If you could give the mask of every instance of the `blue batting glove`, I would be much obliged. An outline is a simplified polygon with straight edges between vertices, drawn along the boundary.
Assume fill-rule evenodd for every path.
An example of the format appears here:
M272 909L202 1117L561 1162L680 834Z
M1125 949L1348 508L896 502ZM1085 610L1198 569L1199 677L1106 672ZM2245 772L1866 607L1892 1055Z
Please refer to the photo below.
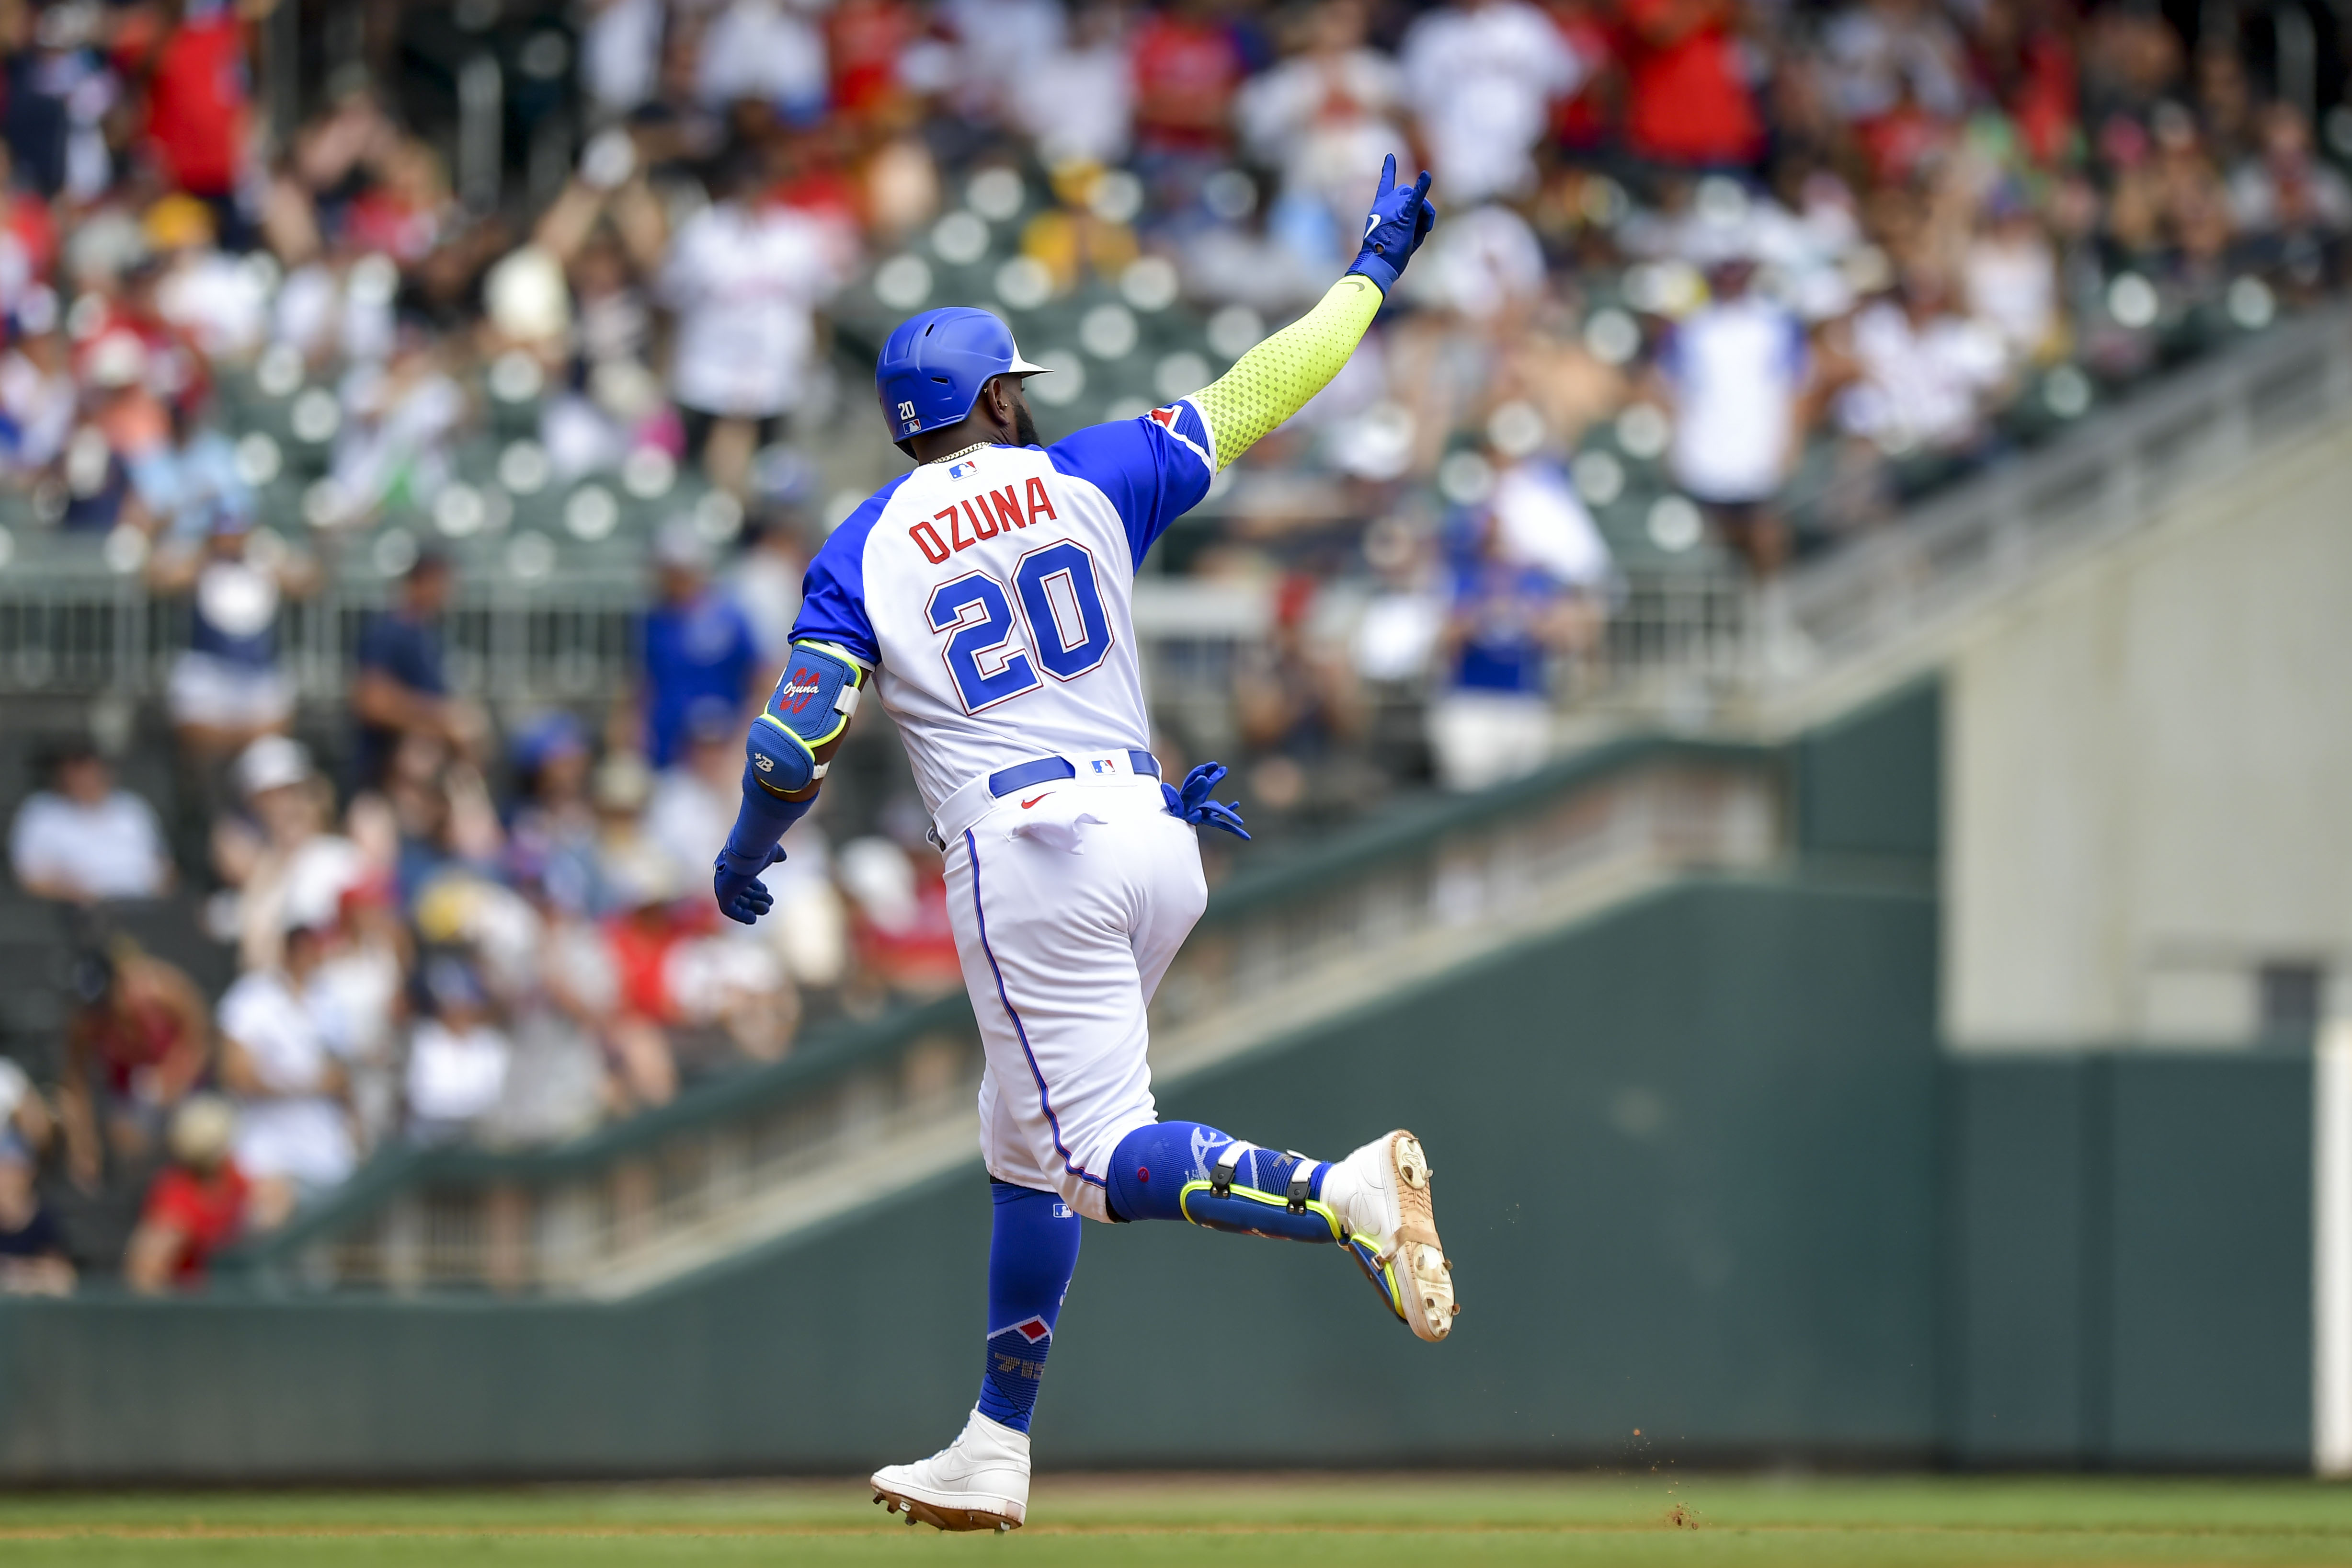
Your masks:
M751 925L772 907L772 894L758 879L767 867L784 861L786 854L780 843L771 847L765 858L740 856L723 848L714 865L714 894L722 914L740 923Z
M1385 295L1391 292L1399 276L1436 222L1434 206L1425 199L1432 180L1428 171L1423 171L1415 186L1400 190L1396 184L1396 161L1392 153L1386 160L1368 218L1362 247L1348 270L1371 279Z
M1169 813L1196 826L1214 826L1245 841L1251 839L1237 808L1238 803L1230 805L1208 798L1211 791L1226 776L1228 770L1223 763L1212 762L1197 765L1186 777L1181 791L1176 786L1162 783L1163 795Z

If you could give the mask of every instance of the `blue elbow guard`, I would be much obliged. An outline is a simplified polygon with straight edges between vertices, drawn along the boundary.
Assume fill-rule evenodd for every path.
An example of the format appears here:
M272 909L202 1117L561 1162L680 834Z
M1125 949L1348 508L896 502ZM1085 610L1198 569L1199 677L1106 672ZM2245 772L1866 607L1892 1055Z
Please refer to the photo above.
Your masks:
M746 743L749 766L771 791L794 794L823 779L826 767L815 760L815 751L840 736L856 709L866 674L864 668L837 648L810 641L793 644L784 673L768 704L752 725Z

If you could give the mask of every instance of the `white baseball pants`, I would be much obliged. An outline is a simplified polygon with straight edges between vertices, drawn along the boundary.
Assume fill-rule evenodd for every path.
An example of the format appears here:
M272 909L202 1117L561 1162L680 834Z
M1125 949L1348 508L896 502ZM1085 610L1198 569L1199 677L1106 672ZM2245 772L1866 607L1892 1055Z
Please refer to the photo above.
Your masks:
M1087 1218L1108 1220L1105 1182L1109 1156L1128 1131L1157 1121L1147 1058L1147 1005L1204 906L1206 894L1195 828L1167 813L1158 780L1129 774L1101 783L1064 780L1008 794L948 844L945 876L961 961L984 1044L985 1066L978 1100L982 1152L990 1174L1008 1183L1055 1193Z

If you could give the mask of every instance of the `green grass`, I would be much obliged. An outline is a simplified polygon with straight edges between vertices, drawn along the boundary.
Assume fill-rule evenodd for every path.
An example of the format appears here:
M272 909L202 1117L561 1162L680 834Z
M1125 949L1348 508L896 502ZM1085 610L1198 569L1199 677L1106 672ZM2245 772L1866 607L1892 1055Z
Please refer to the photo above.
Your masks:
M0 1561L9 1567L344 1563L380 1568L446 1563L605 1565L939 1562L949 1552L1039 1564L1162 1563L1210 1568L1266 1565L1699 1563L1829 1568L1849 1564L2352 1564L2352 1489L2295 1480L1725 1477L1661 1469L1639 1473L1473 1479L1216 1477L1046 1478L1037 1484L1031 1527L1010 1537L947 1537L885 1517L856 1481L578 1487L433 1491L21 1494L0 1499Z

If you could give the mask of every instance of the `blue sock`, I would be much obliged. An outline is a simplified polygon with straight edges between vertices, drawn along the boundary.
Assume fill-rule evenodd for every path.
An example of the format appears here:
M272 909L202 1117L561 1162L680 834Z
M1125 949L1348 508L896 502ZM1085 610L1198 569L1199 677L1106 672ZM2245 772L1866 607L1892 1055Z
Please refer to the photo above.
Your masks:
M1112 1156L1108 1197L1112 1210L1124 1220L1185 1220L1300 1240L1327 1241L1337 1239L1315 1225L1297 1225L1278 1209L1266 1215L1235 1210L1210 1220L1201 1213L1187 1215L1180 1200L1186 1183L1207 1180L1224 1148L1234 1141L1223 1131L1194 1121L1167 1121L1137 1129L1120 1141ZM1253 1146L1234 1163L1234 1185L1284 1195L1302 1157ZM1308 1161L1313 1169L1307 1196L1319 1199L1328 1163Z
M1027 1433L1059 1310L1077 1259L1084 1221L1055 1194L1000 1183L991 1183L993 1206L989 1276L989 1312L983 1377L977 1406L983 1415L1013 1429Z

